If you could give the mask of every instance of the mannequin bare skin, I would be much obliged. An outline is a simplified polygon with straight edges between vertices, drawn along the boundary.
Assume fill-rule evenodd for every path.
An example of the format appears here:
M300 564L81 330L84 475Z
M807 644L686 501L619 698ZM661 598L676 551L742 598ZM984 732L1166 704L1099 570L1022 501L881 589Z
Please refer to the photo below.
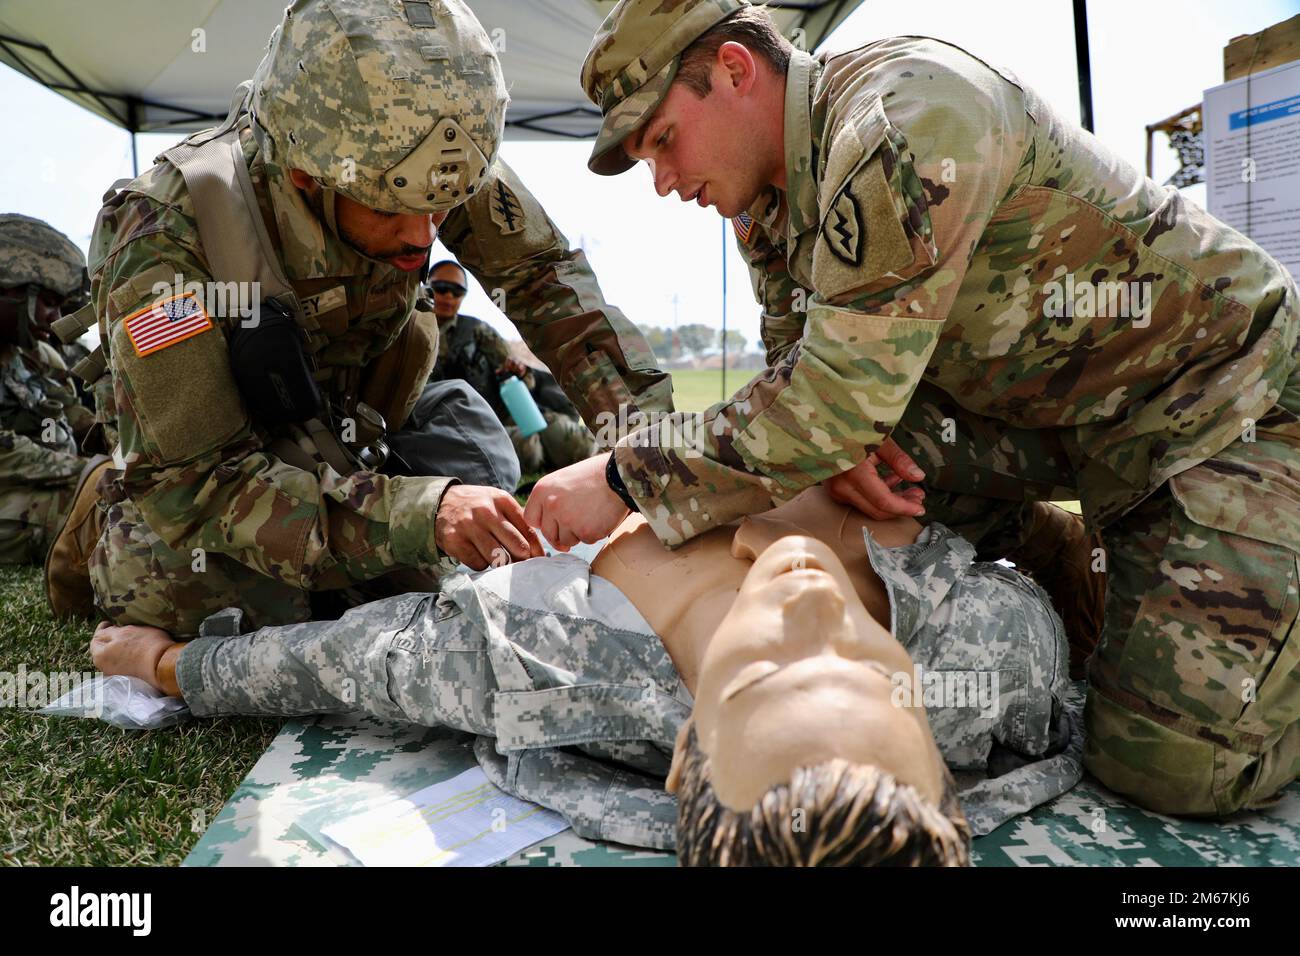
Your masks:
M901 708L892 704L891 674L912 672L910 656L888 630L889 610L883 584L870 566L862 536L864 527L886 548L915 542L921 526L908 517L878 522L833 501L820 486L773 510L703 534L675 551L665 550L639 515L628 516L592 564L593 572L619 587L659 636L696 703L692 717L679 734L667 788L675 791L688 730L693 722L701 750L710 760L713 789L724 806L743 812L770 788L790 779L793 769L836 758L877 767L933 803L939 802L946 774L922 707ZM174 674L182 645L155 628L103 625L92 642L92 658L103 673L135 675L172 696L181 696Z

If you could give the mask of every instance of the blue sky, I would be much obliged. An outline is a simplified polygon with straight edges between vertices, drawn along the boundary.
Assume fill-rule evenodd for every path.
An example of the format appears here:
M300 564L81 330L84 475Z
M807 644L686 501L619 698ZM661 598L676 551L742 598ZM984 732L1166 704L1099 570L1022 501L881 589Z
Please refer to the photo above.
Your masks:
M508 142L502 152L572 242L586 248L608 300L644 325L702 322L719 328L723 314L723 254L727 257L727 322L754 343L759 319L744 264L715 212L655 196L644 166L615 178L595 177L584 168L589 143ZM1222 82L1222 49L1233 36L1254 32L1300 12L1300 0L1089 0L1097 136L1139 169L1145 161L1145 126L1200 101L1203 90ZM9 138L0 161L0 211L23 213L48 220L85 249L103 191L116 179L131 174L129 135L0 65L0 92ZM866 2L823 45L824 49L848 49L887 35L922 34L954 42L986 60L1006 66L1068 116L1079 117L1070 0L929 0L925 4ZM473 289L464 309L519 337L479 289ZM176 137L151 133L137 138L142 167ZM1156 177L1161 182L1177 167L1171 151L1158 143ZM1192 187L1186 195L1203 204L1205 187ZM249 36L249 42L261 46L266 38Z

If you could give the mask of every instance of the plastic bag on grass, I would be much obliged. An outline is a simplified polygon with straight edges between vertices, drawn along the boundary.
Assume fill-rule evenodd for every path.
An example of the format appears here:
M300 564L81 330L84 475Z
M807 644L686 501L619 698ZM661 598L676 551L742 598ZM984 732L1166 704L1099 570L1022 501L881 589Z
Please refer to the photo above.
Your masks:
M40 710L41 714L93 718L97 718L124 729L137 730L158 729L172 726L189 717L189 708L180 698L168 697L139 678L118 675L110 677L100 676L81 684Z

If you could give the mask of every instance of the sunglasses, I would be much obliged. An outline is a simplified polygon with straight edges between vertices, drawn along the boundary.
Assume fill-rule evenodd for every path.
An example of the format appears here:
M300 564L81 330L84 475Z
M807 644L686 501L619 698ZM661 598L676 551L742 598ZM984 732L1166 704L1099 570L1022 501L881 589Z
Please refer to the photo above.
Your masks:
M451 295L459 298L464 296L467 291L466 287L452 282L439 280L431 283L431 288L435 293L445 295Z

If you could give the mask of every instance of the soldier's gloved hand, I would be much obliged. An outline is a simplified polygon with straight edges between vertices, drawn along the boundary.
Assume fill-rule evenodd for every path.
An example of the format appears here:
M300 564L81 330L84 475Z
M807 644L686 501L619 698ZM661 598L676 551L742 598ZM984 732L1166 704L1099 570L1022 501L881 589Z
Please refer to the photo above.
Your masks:
M924 514L924 490L918 487L908 488L899 493L894 490L903 481L919 481L924 479L924 473L908 455L891 439L886 439L876 452L869 454L865 460L849 470L825 480L823 484L831 498L839 503L851 505L871 519L886 520L901 516L918 517ZM882 463L888 472L883 477L879 471Z
M506 563L502 549L515 561L544 556L544 549L525 519L523 510L513 496L498 488L485 486L453 485L444 492L435 520L435 539L439 550L475 570L484 570L490 565L495 567Z
M576 543L594 543L609 535L629 512L628 507L608 485L605 476L610 453L603 453L546 475L538 481L529 497L525 511L526 519L531 526L538 529L557 550L567 551Z

